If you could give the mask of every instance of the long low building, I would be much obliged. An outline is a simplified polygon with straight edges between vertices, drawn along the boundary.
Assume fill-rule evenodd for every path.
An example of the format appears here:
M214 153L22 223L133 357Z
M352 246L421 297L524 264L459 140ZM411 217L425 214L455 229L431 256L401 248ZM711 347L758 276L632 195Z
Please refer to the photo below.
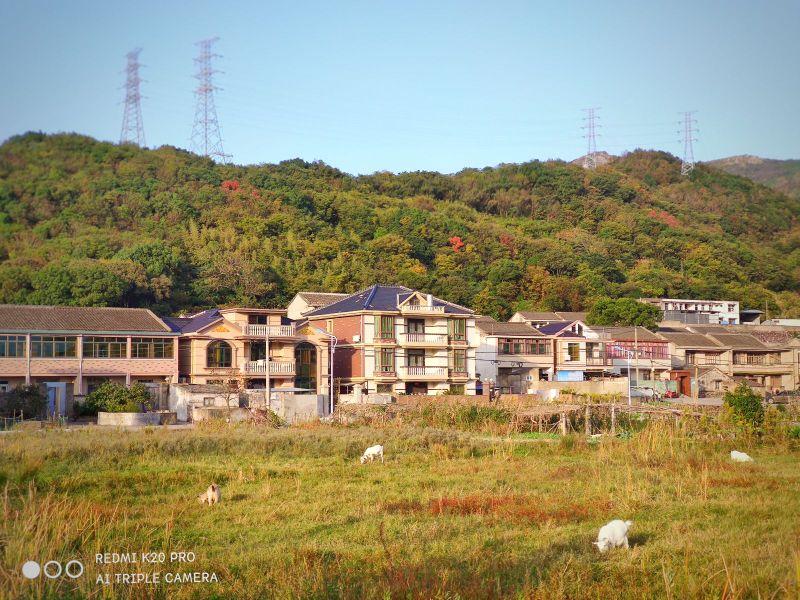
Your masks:
M47 389L50 414L69 415L73 397L82 397L107 380L130 385L136 382L151 384L178 381L177 333L148 309L12 305L0 305L0 391L6 391L21 384L43 384Z

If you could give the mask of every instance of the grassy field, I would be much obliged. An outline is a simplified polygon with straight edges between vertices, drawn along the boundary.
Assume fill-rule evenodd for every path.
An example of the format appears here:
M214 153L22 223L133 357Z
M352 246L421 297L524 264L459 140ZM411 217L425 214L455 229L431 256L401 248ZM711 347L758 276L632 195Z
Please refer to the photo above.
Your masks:
M654 424L626 440L606 438L592 445L576 435L557 440L519 439L401 425L381 428L320 426L304 429L279 430L213 425L191 431L31 431L0 436L0 596L7 598L123 597L128 598L657 598L796 598L800 592L800 454L792 441L743 448L756 458L752 465L729 462L730 442L696 440L672 424ZM78 579L24 579L20 570L25 560L82 560L86 572ZM633 519L632 549L599 554L592 543L600 526L612 518ZM165 553L165 564L96 565L95 553ZM165 583L167 572L213 572L219 583ZM386 445L386 463L359 465L358 455L373 442ZM115 584L113 573L160 573L161 583ZM213 480L222 486L222 504L202 507L195 498ZM194 563L168 562L171 551L196 552ZM96 581L109 573L108 585Z

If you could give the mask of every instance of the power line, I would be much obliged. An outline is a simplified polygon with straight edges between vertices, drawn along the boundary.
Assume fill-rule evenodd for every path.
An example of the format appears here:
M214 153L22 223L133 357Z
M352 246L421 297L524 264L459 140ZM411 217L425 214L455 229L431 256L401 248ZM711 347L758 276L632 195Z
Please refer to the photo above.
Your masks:
M140 64L138 58L142 48L137 48L127 53L125 106L120 138L120 143L129 143L144 147L145 141L141 108L140 80L139 73Z
M683 157L681 167L681 175L686 176L693 171L695 164L693 149L693 142L698 140L692 136L699 131L694 126L697 122L692 115L697 111L685 111L683 114L683 120L679 122L683 128L677 132L682 134L682 141L684 146Z
M600 126L595 123L599 118L596 112L600 108L587 108L582 110L586 113L584 120L587 124L581 128L587 131L583 137L587 140L587 153L584 158L583 167L587 169L595 169L597 165L596 128Z
M220 89L213 84L213 74L221 72L212 68L212 59L222 57L212 52L211 47L220 38L216 37L199 41L195 44L200 48L199 54L194 60L198 70L194 77L199 81L195 92L197 100L191 141L193 149L199 154L210 158L214 158L223 163L228 162L231 156L223 152L221 131L218 120L214 97L214 92Z

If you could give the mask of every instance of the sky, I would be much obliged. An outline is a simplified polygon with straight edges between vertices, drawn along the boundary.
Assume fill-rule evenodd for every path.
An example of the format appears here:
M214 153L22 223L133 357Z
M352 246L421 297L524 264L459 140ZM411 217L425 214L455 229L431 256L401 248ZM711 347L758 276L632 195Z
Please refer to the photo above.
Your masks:
M683 155L679 122L685 110L697 110L696 160L708 160L743 153L772 158L800 158L800 69L797 64L800 53L800 0L677 0L667 3L616 0L583 2L389 0L277 2L261 1L80 1L0 0L0 140L28 131L77 132L103 140L119 142L123 111L126 52L141 46L142 110L147 147L170 145L190 149L195 107L195 41L219 35L215 100L225 150L236 164L272 163L293 158L323 161L351 174L429 170L451 173L466 168L556 158L571 160L587 153L582 108L598 107L597 149L617 154L637 148L658 149Z

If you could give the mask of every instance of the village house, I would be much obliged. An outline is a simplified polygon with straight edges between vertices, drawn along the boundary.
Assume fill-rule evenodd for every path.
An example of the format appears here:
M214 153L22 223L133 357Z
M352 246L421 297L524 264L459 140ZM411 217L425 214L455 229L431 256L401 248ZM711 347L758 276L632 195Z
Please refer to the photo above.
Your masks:
M105 381L129 385L138 382L151 386L178 381L177 334L164 321L147 309L12 305L0 305L0 390L7 390L20 384L41 384L47 390L50 414L69 415L72 411L72 400L90 393Z
M630 368L633 385L641 385L648 381L653 382L668 378L672 365L669 349L669 344L665 339L643 327L632 327L597 326L593 328L604 342L604 350L608 366L613 373L627 375Z
M502 393L526 394L532 381L546 380L553 367L553 340L529 325L521 322L499 322L489 316L475 316L475 322L479 343L476 354L476 369L484 387L493 385Z
M182 383L235 385L242 389L265 390L269 380L270 391L278 392L284 390L307 391L312 394L327 394L330 337L307 327L299 327L287 318L285 309L226 308L206 310L188 317L170 317L165 319L180 336L179 347L179 376Z
M794 389L797 385L796 370L792 345L785 340L781 343L768 343L755 336L758 326L747 326L747 333L720 326L692 326L684 328L668 327L660 328L658 334L669 342L673 366L673 378L683 380L682 388L687 389L686 379L700 379L700 393L722 393L743 380L760 393ZM703 387L703 374L711 387Z
M718 300L701 300L662 298L639 298L640 302L654 306L662 311L663 321L673 321L678 323L687 324L737 325L741 323L740 318L740 306L738 301Z
M478 342L473 311L427 294L401 286L373 285L365 289L305 314L310 326L326 331L337 338L334 365L334 376L347 392L355 384L360 384L366 393L429 394L449 393L475 395L477 382L475 365Z
M304 291L297 293L287 307L287 317L291 320L298 321L304 318L304 315L314 310L327 306L332 303L347 297L348 294L340 293L316 292L310 292Z
M603 378L609 374L610 360L606 357L604 344L598 332L593 328L589 327L581 320L554 322L534 328L545 336L553 339L553 362L551 368L544 371L549 381L582 381Z

